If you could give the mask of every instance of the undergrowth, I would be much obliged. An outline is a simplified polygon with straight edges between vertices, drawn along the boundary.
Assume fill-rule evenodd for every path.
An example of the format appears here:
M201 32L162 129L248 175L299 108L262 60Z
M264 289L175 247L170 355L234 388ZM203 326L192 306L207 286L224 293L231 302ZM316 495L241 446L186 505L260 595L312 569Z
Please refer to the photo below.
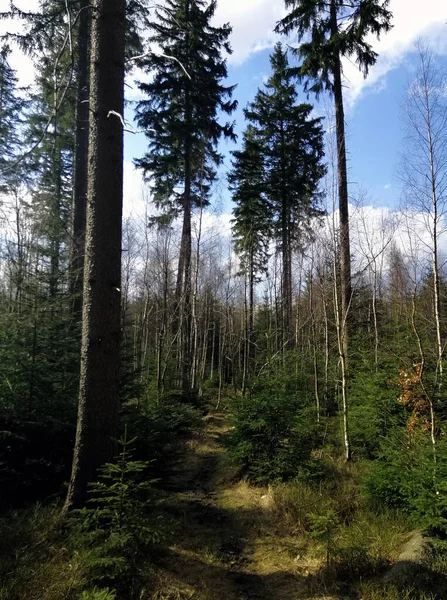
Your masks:
M383 571L394 560L408 529L408 524L403 517L392 511L373 512L365 503L354 480L345 474L339 474L339 480L319 485L311 485L301 481L297 481L280 484L274 488L274 510L280 522L288 529L292 528L295 534L308 538L308 552L320 557L323 561L322 574L332 579L350 580L360 576L371 575Z

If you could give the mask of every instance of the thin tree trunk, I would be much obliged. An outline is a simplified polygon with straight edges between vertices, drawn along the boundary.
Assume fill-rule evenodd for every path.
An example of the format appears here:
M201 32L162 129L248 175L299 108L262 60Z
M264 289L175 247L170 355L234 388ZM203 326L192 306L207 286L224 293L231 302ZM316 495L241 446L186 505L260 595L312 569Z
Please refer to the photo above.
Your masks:
M340 312L337 264L336 258L337 256L337 249L335 229L335 186L333 185L332 195L333 199L332 216L333 214L333 242L334 250L333 263L334 295L334 308L338 350L340 362L341 374L342 415L342 430L345 461L351 460L351 451L349 431L348 381L348 368L346 358L346 328L347 314L344 313L343 304ZM343 283L342 284L342 299L343 297ZM341 278L343 282L343 275Z
M420 357L419 380L421 386L429 407L430 417L430 437L432 448L433 468L433 472L432 476L434 488L436 493L436 502L439 492L437 482L437 451L436 428L436 420L432 396L427 392L424 381L425 361L425 356L420 335L416 323L416 305L417 285L416 273L415 278L414 289L412 297L411 320L412 327L417 343Z
M316 334L315 315L313 305L313 278L311 273L309 285L309 304L311 320L311 327L312 339L309 338L309 344L311 345L314 373L314 389L316 405L317 422L320 423L320 395L319 388L318 365L317 338Z
M432 237L433 241L432 258L433 280L434 304L434 310L436 330L437 348L437 360L438 386L441 390L443 382L443 349L441 327L441 309L440 288L438 258L438 207L436 183L436 177L434 163L434 153L431 126L431 116L428 101L428 97L426 97L426 110L427 134L429 150L431 189L433 220L433 228Z
M377 274L376 267L374 264L374 281L372 301L372 305L374 328L374 336L375 340L374 349L374 353L375 371L378 372L378 362L379 340L379 332L377 314Z
M243 353L242 383L242 395L245 395L246 391L248 375L249 354L250 350L250 337L249 312L248 304L247 299L247 279L251 275L246 273L244 276L244 299L243 322L244 340L243 349L241 349Z
M348 195L347 168L345 137L345 129L340 55L336 54L333 58L334 62L333 66L334 84L333 88L335 105L336 131L339 212L340 226L340 262L341 284L341 326L343 361L346 366L346 377L348 373L349 351L349 309L352 291L351 284L351 268ZM338 36L338 27L336 1L331 0L330 10L331 26L331 34L334 38Z
M202 228L203 210L203 204L201 201L199 219L199 225L197 237L196 256L196 260L194 276L191 311L193 340L191 350L191 389L196 389L199 355L198 349L199 339L199 326L197 312L197 304L198 286L200 262L200 249Z

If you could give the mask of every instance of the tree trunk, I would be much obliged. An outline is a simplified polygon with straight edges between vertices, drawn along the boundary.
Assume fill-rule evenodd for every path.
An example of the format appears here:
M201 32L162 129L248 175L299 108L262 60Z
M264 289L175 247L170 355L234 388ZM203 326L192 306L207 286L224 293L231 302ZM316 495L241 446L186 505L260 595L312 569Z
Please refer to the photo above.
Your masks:
M426 100L426 109L427 139L429 151L430 173L431 196L432 200L433 222L432 240L433 238L432 257L433 283L434 303L434 312L436 329L437 347L437 381L439 389L442 389L443 379L443 348L441 326L441 304L439 275L438 256L438 238L439 234L438 229L438 211L437 180L434 163L435 161L434 143L432 137L431 114L427 89Z
M123 127L119 116L124 114L124 61L126 0L95 0L93 4L91 43L90 82L90 121L88 167L87 223L85 257L80 386L78 420L72 474L64 511L81 506L85 503L88 483L94 479L100 466L113 459L116 450L114 440L118 427L119 402L121 270L122 201L123 175Z
M185 393L188 393L190 389L191 365L191 256L192 252L191 237L191 170L190 151L188 148L185 158L185 187L183 211L183 222L181 246L181 256L182 267L181 282L179 286L180 294L179 302L181 307L180 312L180 320L179 325L181 332L181 340L180 338L182 360L181 365L182 388Z
M75 318L80 318L82 310L83 267L85 246L87 183L88 157L89 115L89 67L88 63L89 37L89 30L91 15L89 5L89 0L81 0L80 6L78 38L77 79L75 149L74 165L72 240L70 274L70 292L72 299L72 310Z
M334 57L333 73L334 77L334 92L336 127L337 162L338 176L338 186L340 246L341 299L341 323L342 347L345 366L348 370L349 348L349 323L348 317L351 298L351 269L348 198L347 168L345 138L345 129L340 57L337 53ZM330 14L331 18L331 35L335 38L338 34L337 12L335 0L331 0Z

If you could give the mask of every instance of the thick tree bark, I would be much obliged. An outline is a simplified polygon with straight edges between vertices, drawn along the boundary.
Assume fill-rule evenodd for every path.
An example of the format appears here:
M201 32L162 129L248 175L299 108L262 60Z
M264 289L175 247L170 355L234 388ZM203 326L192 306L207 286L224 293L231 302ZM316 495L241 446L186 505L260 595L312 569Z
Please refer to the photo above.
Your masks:
M85 256L82 342L78 422L71 480L65 506L65 511L85 504L88 483L94 479L99 467L113 458L116 450L114 440L118 426L119 401L120 339L121 319L120 306L123 164L123 127L119 117L124 111L124 57L126 0L94 0L92 15L90 82L90 123L88 171L87 222Z
M90 0L81 0L80 7L78 38L77 78L76 119L74 171L73 196L73 213L70 282L73 314L77 317L81 317L82 307L83 270L85 243L86 213L87 185L89 120L89 67L88 63L89 43L89 33L91 13L89 6Z

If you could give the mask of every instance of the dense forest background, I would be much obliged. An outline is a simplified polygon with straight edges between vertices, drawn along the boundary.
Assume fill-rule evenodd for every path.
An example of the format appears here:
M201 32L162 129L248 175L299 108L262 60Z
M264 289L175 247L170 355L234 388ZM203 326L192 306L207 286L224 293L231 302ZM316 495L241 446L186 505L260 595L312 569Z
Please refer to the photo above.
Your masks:
M214 25L215 0L120 1L41 0L39 12L23 12L13 5L0 17L20 20L23 33L3 36L0 62L0 599L223 598L362 598L366 600L445 598L447 479L445 348L447 339L445 240L447 189L447 75L422 40L417 45L418 66L401 104L405 135L397 175L404 189L400 211L372 209L367 191L350 185L347 170L342 59L349 56L366 76L377 58L368 35L385 36L394 23L388 2L379 0L286 0L287 15L271 28L288 36L271 51L269 76L244 111L244 130L224 176L221 140L236 140L234 117L238 89L226 83L231 25ZM145 215L122 218L122 140L124 131L144 132L148 150L134 162L145 178ZM9 60L14 43L33 58L37 78L32 89L21 88ZM133 126L124 121L124 74L137 67L142 75ZM233 199L231 234L209 215L223 186ZM387 577L408 540L417 545L404 578ZM243 546L262 542L282 567L250 558ZM210 568L179 582L173 564L192 574L201 560ZM324 95L333 103L325 115L311 104ZM269 577L281 571L290 579Z

